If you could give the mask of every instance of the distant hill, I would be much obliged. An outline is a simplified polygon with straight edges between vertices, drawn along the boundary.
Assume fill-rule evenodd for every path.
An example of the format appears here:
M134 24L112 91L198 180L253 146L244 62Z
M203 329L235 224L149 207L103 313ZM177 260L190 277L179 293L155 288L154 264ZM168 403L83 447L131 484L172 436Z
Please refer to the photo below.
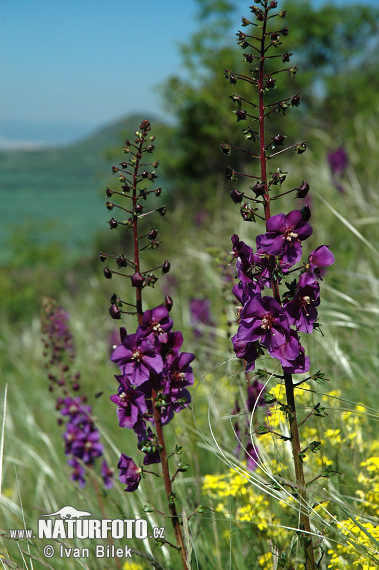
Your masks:
M0 262L6 261L9 256L9 240L20 224L27 224L34 229L33 234L36 240L58 239L64 246L76 249L78 245L88 248L91 237L95 231L106 227L107 212L104 206L105 198L101 191L106 185L111 175L112 160L122 159L121 148L124 140L131 136L145 117L133 115L121 119L99 130L92 135L71 145L34 150L14 150L0 151L0 214L2 222L0 228ZM52 221L56 230L43 231L44 225ZM158 121L150 118L153 123L158 127Z

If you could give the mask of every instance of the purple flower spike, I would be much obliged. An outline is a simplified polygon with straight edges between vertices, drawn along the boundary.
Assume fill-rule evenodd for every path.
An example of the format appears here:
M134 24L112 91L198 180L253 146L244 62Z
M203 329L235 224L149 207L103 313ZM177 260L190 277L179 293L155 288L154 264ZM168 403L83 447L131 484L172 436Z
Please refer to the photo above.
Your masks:
M262 298L256 297L247 302L242 311L240 325L236 335L238 339L246 341L255 341L260 340L263 345L270 350L283 344L289 337L290 327L288 319L279 303L271 297L267 296Z
M119 478L120 482L126 485L125 491L129 492L133 492L138 488L141 477L141 468L138 468L133 459L122 453L120 459L118 463L118 468L120 469Z
M310 367L310 360L305 354L304 350L299 341L298 335L296 331L290 330L290 338L285 343L278 347L271 350L270 355L279 360L285 373L293 374L307 372Z
M333 152L328 153L327 158L332 174L343 174L349 163L348 155L345 149L341 146Z
M163 361L161 355L156 352L155 339L152 334L145 338L141 329L134 334L127 335L123 338L122 343L112 352L111 360L118 364L123 374L129 379L132 384L138 386L147 381L150 377L151 371L158 373L162 372L163 366Z
M282 213L271 217L267 222L267 233L258 235L256 239L258 253L267 253L273 255L281 256L283 261L291 266L298 262L301 258L302 250L301 242L309 237L312 233L313 229L306 221L305 223L299 210L294 210L286 215Z

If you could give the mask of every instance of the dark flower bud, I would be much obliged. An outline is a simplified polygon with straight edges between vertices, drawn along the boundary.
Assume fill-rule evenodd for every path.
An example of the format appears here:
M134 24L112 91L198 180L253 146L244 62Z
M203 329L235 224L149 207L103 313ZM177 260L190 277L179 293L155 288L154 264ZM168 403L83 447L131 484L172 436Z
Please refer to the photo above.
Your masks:
M49 385L48 386L48 390L51 392L53 392L54 388L51 384Z
M167 295L166 297L165 295L165 301L164 303L168 311L170 312L173 306L173 301L171 297Z
M306 148L306 143L304 140L304 142L297 144L295 147L297 154L301 154L305 152L307 147Z
M245 27L251 24L251 22L247 19L243 17L242 18L242 26Z
M270 35L272 41L275 41L279 39L280 37L280 35L276 32L272 32Z
M296 67L292 67L288 69L288 71L291 77L294 78L298 70L299 69L295 66Z
M156 161L152 163L152 165L154 168L158 168L159 164L159 163L160 162Z
M138 159L141 159L142 157L142 155L139 151L136 155L137 160Z
M231 181L237 180L236 174L235 171L228 167L225 171L226 178Z
M141 174L141 177L144 179L148 177L149 173L147 171L143 171Z
M237 122L241 120L245 120L247 115L247 111L245 110L239 109L236 111L237 121Z
M120 164L124 169L128 167L128 163L126 162L121 162Z
M119 168L114 166L112 166L112 172L114 173L119 171Z
M109 199L111 197L114 192L110 189L107 187L106 191L106 195Z
M120 174L118 177L118 178L121 183L124 182L125 182L126 179L124 175Z
M237 80L237 79L234 74L231 73L229 76L229 82L232 84L236 84Z
M256 197L263 196L265 193L265 184L261 182L257 182L251 189L252 189L256 196Z
M147 194L147 190L146 188L139 190L139 197L144 198L142 199L146 200Z
M284 18L286 17L287 11L283 11L279 12L279 17Z
M114 229L118 227L118 222L112 217L108 222L110 226L110 229Z
M153 172L148 174L148 178L149 180L153 180L157 178L157 175Z
M154 151L155 147L154 145L148 145L148 148L147 146L146 150L148 153L152 153Z
M57 425L59 425L59 426L63 424L63 420L62 418L58 418L57 421Z
M145 281L146 286L154 287L155 284L158 279L157 278L154 274L150 273L146 278L146 283Z
M311 213L310 209L308 205L304 205L301 210L300 212L302 216L302 218L304 222L308 222L311 216Z
M127 192L130 191L131 188L130 187L128 184L126 184L121 187L121 188L123 192Z
M114 304L110 306L109 311L110 316L114 319L120 319L121 317L121 312L119 308L116 304Z
M243 199L244 195L242 191L241 193L237 188L233 188L231 192L230 191L230 195L232 199L235 203L241 203Z
M272 0L270 3L269 8L269 9L273 9L277 8L277 1Z
M302 184L297 188L297 193L296 197L299 198L305 198L307 195L310 189L310 188L309 184L305 181L303 180Z
M114 206L114 204L108 201L105 204L105 205L108 210L112 210Z
M248 63L252 63L254 58L252 54L244 54L245 60Z
M285 27L284 28L280 30L280 33L284 36L288 36L289 30L287 26Z
M134 287L142 287L143 284L145 280L143 276L138 272L135 272L131 277L131 285Z
M100 251L99 256L100 261L105 262L106 259L107 261L108 256L105 254L101 252Z
M298 94L294 96L293 96L291 100L291 105L296 107L299 106L301 99L300 95Z
M76 382L74 383L73 383L72 387L73 391L79 391L80 387L80 384Z
M280 146L283 144L284 140L286 137L283 135L279 133L277 133L277 135L272 139L272 143L273 147Z
M148 120L143 120L140 125L140 128L141 130L147 132L145 131L151 130L150 123Z
M111 279L112 277L112 271L108 268L110 267L106 266L103 271L104 276L108 279Z
M143 211L143 206L141 204L137 204L135 208L135 213L137 214L141 214Z
M244 221L251 221L255 222L255 216L254 212L258 209L257 208L253 209L248 203L245 203L240 209L240 213Z
M239 32L235 34L238 36L239 40L245 40L246 38L246 34L242 33L244 32L239 31Z
M266 82L265 87L268 89L274 88L276 83L276 80L270 77L269 77Z
M231 146L222 142L220 145L220 148L223 153L227 155L230 155L231 153Z
M166 214L167 208L168 207L164 206L162 207L157 209L157 211L161 214L159 215L164 216Z
M159 231L155 229L151 229L149 233L148 234L148 239L152 240L156 239L158 232Z
M289 62L290 60L290 56L293 55L287 52L285 52L282 56L282 62L285 63Z
M162 266L162 273L164 274L169 272L170 270L170 262L167 260L165 260Z
M152 142L155 141L156 136L155 138L155 136L150 136L148 140Z
M123 254L120 254L116 259L116 261L119 267L126 267L127 265L127 261Z
M160 186L159 188L155 189L154 192L157 197L159 197L161 195L162 189Z

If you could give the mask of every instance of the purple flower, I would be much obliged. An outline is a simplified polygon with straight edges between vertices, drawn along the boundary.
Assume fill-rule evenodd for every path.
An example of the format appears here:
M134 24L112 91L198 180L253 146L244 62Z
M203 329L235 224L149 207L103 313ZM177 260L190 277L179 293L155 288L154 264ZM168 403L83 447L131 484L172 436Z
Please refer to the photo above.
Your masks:
M126 335L123 339L121 344L113 351L111 358L112 361L118 364L122 372L130 381L134 385L138 386L148 380L152 371L159 373L163 370L163 361L161 356L156 350L156 345L155 338L152 334L147 337L143 337L143 331L139 329L135 334Z
M74 458L71 459L66 462L73 468L73 471L71 475L71 479L74 481L78 481L81 487L85 486L86 482L84 477L85 471L84 467Z
M266 253L282 257L283 261L291 266L298 262L301 258L302 250L301 242L309 237L312 233L312 228L306 221L305 223L299 210L294 210L286 215L282 213L271 217L267 222L267 233L258 235L256 239L258 253Z
M71 452L75 457L79 457L85 464L92 465L95 458L101 456L103 453L103 445L99 442L100 436L99 432L88 424L76 435L76 437L71 448Z
M232 337L233 348L236 354L237 358L245 359L246 363L246 372L252 371L255 367L255 361L258 357L261 352L259 349L259 343L240 339L237 334Z
M195 298L190 300L190 306L189 304L191 319L191 326L193 329L195 337L199 338L203 336L202 330L200 325L205 325L214 326L214 323L211 317L210 312L210 299L199 299Z
M239 328L236 335L238 339L246 341L255 341L260 340L263 345L270 350L281 345L288 339L290 328L288 319L279 303L271 297L267 296L262 298L256 297L248 301L245 305L241 313L241 319Z
M138 468L133 459L122 453L119 460L118 465L119 470L120 468L119 478L120 482L126 485L125 491L130 492L134 491L138 488L141 477L141 468Z
M125 376L116 376L116 378L120 384L117 395L110 396L110 400L118 405L117 413L119 422L119 426L131 429L135 428L137 423L143 423L143 426L138 426L138 431L145 426L143 416L147 411L147 407L144 393L134 388Z
M162 335L166 333L171 330L173 323L168 310L166 306L162 304L150 310L146 310L143 315L143 323L141 327L142 330L145 331L145 336L151 333L158 336Z
M305 354L304 350L299 341L298 335L296 331L291 330L289 339L279 346L270 350L270 355L279 360L285 373L293 374L307 372L310 367L310 360Z
M108 465L105 459L104 459L102 463L101 470L101 475L103 479L105 489L109 489L113 487L113 478L114 470L108 466Z
M91 413L91 407L87 405L83 405L82 397L76 397L74 398L68 397L63 400L62 408L61 406L60 412L62 415L66 415L70 416L70 422L75 423L82 421L83 417L88 418Z
M307 284L303 286L299 286L295 296L289 302L284 305L290 324L296 327L297 330L302 332L311 333L313 329L313 325L318 315L316 307L320 304L320 289L318 283L314 282L313 284Z
M334 151L327 154L327 158L332 174L343 174L349 163L348 155L345 149L342 146Z
M306 265L306 271L300 275L299 284L300 286L304 286L308 284L313 284L320 275L320 270L325 267L329 266L333 264L335 260L334 256L330 250L329 251L329 246L323 245L318 247L310 253L308 262Z

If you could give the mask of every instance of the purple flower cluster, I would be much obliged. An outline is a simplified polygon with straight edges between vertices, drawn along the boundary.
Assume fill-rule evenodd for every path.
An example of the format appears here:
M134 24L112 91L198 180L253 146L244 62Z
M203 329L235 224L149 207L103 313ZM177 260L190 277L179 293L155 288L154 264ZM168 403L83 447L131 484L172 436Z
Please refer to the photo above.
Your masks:
M91 406L85 404L86 396L71 396L72 392L78 393L80 386L78 381L80 373L71 373L70 366L75 357L73 337L70 331L68 314L54 299L44 299L41 321L44 347L44 355L47 360L46 366L48 370L49 386L51 392L56 386L65 396L57 398L56 408L64 418L58 418L58 424L65 424L66 431L63 435L65 443L65 453L70 456L68 463L73 469L71 479L79 482L81 486L85 486L85 465L92 467L96 458L103 455L103 447L100 441L100 435L91 418L92 414ZM109 468L105 460L103 460L101 471L105 488L109 488L113 486L112 478L113 470Z
M300 373L309 371L310 362L300 343L298 332L312 332L317 316L317 308L320 303L320 290L318 281L321 268L331 265L334 261L334 257L327 246L320 246L310 254L308 261L298 269L301 271L298 281L292 283L281 301L278 291L274 297L262 294L265 287L279 286L283 278L295 264L301 260L302 252L302 242L312 234L312 227L304 220L300 211L294 210L286 215L282 213L267 219L267 233L256 236L256 253L236 235L232 236L233 256L236 260L236 269L239 283L232 289L241 306L239 313L239 328L232 340L237 357L246 359L246 371L254 369L256 359L266 349L271 357L279 359L285 373Z
M138 447L145 454L143 465L160 462L157 440L151 429L147 426L147 422L155 425L153 406L159 407L161 424L166 426L173 418L175 413L189 405L191 397L187 387L193 384L194 378L190 364L194 358L193 353L179 352L183 342L182 332L172 332L173 323L166 305L162 304L144 313L142 321L136 332L128 335L124 328L120 328L121 342L112 353L111 360L119 366L121 373L115 376L119 384L118 393L109 397L117 406L119 426L133 430L138 435ZM140 477L140 472L131 458L122 454L119 464L120 480L127 485L125 491L132 491L137 488ZM153 390L158 395L153 399ZM135 475L131 481L131 473Z

